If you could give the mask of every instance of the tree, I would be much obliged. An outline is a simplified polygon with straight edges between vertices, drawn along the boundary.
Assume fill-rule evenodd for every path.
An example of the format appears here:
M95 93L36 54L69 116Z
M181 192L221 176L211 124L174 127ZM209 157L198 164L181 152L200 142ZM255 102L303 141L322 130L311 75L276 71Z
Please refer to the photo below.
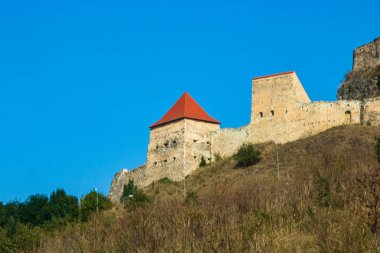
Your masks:
M23 202L19 207L20 221L23 223L27 223L33 225L31 226L36 226L44 224L46 222L51 219L50 213L49 210L49 200L47 196L42 194L37 194L35 195L31 195L24 204Z
M104 195L95 191L92 191L86 195L81 199L80 212L81 219L84 221L87 221L90 215L96 211L97 209L100 211L110 209L112 206L112 204L108 198Z
M49 211L52 218L69 221L75 220L79 215L79 208L78 201L77 197L66 194L66 192L62 189L58 189L52 193L49 200Z
M243 144L238 150L234 157L238 164L238 166L245 167L253 165L258 163L261 159L261 153L253 144L249 143L250 144Z
M133 208L139 206L146 204L152 201L150 199L140 188L139 190L137 186L135 186L133 180L129 180L129 181L124 187L122 195L120 199L121 202L124 203L125 207Z

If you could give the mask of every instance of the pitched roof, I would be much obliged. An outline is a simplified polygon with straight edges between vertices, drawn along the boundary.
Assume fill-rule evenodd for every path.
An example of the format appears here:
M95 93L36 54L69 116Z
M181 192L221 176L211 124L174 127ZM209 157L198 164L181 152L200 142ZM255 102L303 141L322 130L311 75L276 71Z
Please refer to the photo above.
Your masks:
M263 76L255 77L252 79L255 80L262 79L272 77L283 75L291 74L295 72L293 71L287 71L289 72L284 72L273 74Z
M158 121L150 126L148 127L153 128L179 119L183 119L185 118L198 120L213 123L220 124L220 122L208 115L206 111L186 92L178 99L178 100L162 118Z

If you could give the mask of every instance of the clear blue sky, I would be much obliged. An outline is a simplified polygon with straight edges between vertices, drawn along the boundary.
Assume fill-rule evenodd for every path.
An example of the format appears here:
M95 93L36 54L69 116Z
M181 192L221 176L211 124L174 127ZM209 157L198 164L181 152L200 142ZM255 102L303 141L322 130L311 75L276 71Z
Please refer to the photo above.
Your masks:
M353 49L380 36L379 15L380 4L379 0L359 1L247 1L241 0L193 1L144 1L81 0L36 1L0 0L0 201L21 200L34 193L49 193L59 186L79 197L95 187L107 194L114 173L123 168L133 168L145 162L149 132L148 127L163 115L184 91L188 91L212 116L221 121L223 127L236 127L249 123L251 82L253 76L295 70L312 100L334 100L337 88L344 75L351 67Z

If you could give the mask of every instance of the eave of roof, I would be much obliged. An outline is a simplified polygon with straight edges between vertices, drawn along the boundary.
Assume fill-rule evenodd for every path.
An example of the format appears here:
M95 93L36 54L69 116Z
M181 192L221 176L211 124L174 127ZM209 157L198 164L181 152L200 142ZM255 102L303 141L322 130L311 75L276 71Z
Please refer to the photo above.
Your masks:
M220 124L220 122L208 115L206 111L186 92L185 92L169 110L160 120L149 126L152 130L152 128L176 121L180 119L190 119L202 121L211 123Z
M254 79L252 80L256 80L261 79L274 77L284 75L291 74L295 72L293 71L286 71L288 72L283 72L274 74L266 75L252 78Z

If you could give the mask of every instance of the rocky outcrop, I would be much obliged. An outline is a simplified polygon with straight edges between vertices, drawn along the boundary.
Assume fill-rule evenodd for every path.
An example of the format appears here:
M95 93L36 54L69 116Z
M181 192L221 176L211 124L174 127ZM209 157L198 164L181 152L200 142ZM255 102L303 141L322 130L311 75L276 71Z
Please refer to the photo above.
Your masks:
M380 96L380 36L372 42L365 45L359 47L354 50L353 57L353 62L352 71L345 75L345 79L339 88L337 94L337 98L340 100L359 100L363 101L364 99L377 97Z
M339 88L337 96L339 100L363 100L367 98L372 98L380 96L380 64L376 67L367 69L360 69L355 71L351 71L351 72L347 74L344 81Z

